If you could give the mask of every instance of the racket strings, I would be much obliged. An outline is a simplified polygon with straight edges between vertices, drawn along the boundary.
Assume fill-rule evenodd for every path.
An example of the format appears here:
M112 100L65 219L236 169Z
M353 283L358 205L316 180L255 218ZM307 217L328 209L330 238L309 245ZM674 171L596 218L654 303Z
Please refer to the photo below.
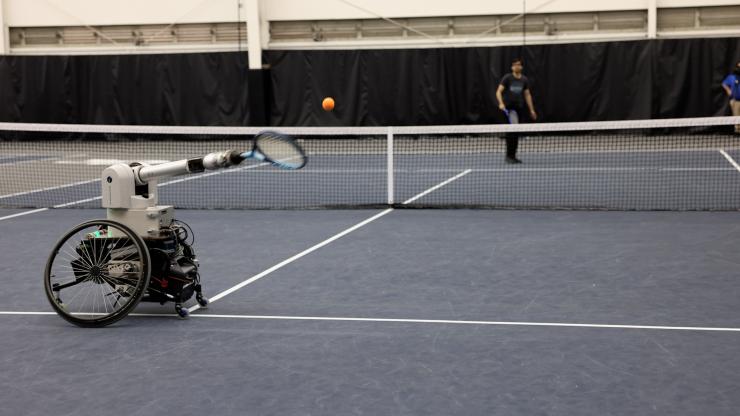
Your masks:
M255 149L264 155L270 161L282 167L293 169L301 168L305 163L305 156L303 152L293 140L285 136L271 133L261 133L255 140Z

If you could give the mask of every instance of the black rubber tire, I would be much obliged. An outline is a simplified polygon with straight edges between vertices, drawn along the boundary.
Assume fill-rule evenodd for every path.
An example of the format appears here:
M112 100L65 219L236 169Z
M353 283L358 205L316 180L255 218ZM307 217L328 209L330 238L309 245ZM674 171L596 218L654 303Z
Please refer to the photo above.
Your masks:
M113 324L128 315L137 305L146 291L148 286L151 272L151 262L148 249L142 238L128 227L116 221L104 219L99 219L85 222L76 226L66 233L55 245L47 261L44 274L44 283L46 295L52 307L59 316L72 324L82 327L101 327ZM101 314L88 318L82 313L71 313L65 307L62 300L61 304L57 301L58 297L52 287L52 278L56 278L51 272L59 253L68 241L86 228L92 227L115 227L124 234L131 242L140 256L141 270L135 278L135 284L127 285L133 288L132 293L126 292L127 296L119 296L116 300L117 305L120 299L124 299L119 308L109 313ZM74 273L73 277L76 278L76 272L74 267L70 267ZM95 260L102 262L105 256L100 254L101 259ZM65 255L72 259L71 254L67 251ZM115 280L111 276L107 276L111 280ZM63 266L64 261L60 260ZM91 280L91 277L84 280Z
M187 308L179 306L177 306L175 307L176 313L180 319L187 319L189 316L189 311Z

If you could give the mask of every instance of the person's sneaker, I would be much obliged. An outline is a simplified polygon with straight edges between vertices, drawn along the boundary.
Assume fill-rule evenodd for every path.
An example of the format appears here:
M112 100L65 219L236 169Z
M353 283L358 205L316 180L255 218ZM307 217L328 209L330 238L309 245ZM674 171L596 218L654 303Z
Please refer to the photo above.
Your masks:
M506 157L505 162L511 164L518 164L522 163L522 161L514 157Z

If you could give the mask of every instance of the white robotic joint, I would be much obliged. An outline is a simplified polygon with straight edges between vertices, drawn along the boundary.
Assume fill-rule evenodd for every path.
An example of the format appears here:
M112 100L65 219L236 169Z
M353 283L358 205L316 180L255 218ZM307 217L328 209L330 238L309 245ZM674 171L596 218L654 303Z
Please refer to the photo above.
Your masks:
M238 152L231 150L227 151L211 153L202 158L203 168L207 170L214 170L229 167L241 163L244 159Z

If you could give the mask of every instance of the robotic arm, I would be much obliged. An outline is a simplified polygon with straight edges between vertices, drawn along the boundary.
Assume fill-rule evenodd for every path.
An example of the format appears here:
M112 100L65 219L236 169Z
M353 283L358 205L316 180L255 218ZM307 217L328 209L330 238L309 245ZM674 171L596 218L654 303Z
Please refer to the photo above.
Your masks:
M163 227L169 227L174 219L174 208L170 206L159 206L157 185L158 179L174 176L199 173L208 170L216 170L238 165L247 158L245 154L234 151L214 152L200 158L186 159L154 165L135 163L130 164L120 163L110 166L103 171L101 180L102 188L102 207L107 208L107 219L118 221L126 225L143 238L149 238L157 236Z
M103 171L101 180L102 186L102 204L103 208L120 209L155 207L157 203L157 181L162 178L203 172L207 170L216 170L233 166L240 164L245 158L242 154L236 151L211 152L202 158L186 159L154 165L135 163L129 165L121 163L110 166Z
M140 166L134 167L134 171L137 184L142 185L146 183L150 180L166 177L186 174L203 172L205 170L215 170L240 164L245 159L239 152L233 151L225 151L221 152L211 153L201 158L187 159L150 166Z
M186 159L154 165L138 163L127 164L121 163L110 166L103 171L101 180L102 192L102 206L108 210L108 219L118 221L127 225L143 237L156 235L160 228L170 226L174 213L173 206L158 206L157 181L161 178L203 172L207 170L217 170L237 165L248 159L266 162L277 167L287 169L301 169L306 163L305 151L291 138L276 132L262 132L253 139L251 151L239 152L231 150L211 153L200 158Z

